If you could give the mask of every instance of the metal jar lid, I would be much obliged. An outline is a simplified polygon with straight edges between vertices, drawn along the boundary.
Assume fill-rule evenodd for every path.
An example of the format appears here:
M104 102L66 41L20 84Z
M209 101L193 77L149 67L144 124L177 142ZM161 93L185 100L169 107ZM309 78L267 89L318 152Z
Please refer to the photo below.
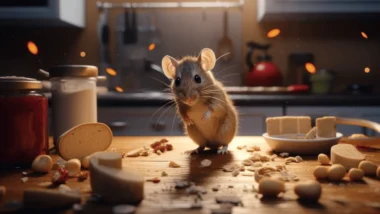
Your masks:
M42 82L36 80L36 79L24 77L12 76L0 76L0 90L4 91L5 89L6 91L13 90L34 90L41 89L42 87Z
M60 66L51 67L53 68L49 69L49 74L50 78L57 77L97 77L98 75L98 69L96 66L84 65L58 65Z

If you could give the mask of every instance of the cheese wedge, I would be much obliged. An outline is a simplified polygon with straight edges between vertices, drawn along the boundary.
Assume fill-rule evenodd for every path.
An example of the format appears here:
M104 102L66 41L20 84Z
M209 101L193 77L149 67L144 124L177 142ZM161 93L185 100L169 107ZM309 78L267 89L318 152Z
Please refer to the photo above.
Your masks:
M58 142L58 149L61 156L64 160L77 159L81 160L85 157L90 155L96 152L103 151L108 149L112 141L113 136L112 132L108 126L102 123L85 123L72 128L60 136Z
M121 154L114 152L97 152L90 157L90 183L93 192L102 196L103 199L106 203L115 205L118 204L138 204L144 199L144 179L142 175L132 169L121 166L122 158Z
M331 147L331 155L330 159L332 164L340 164L344 166L347 170L347 171L351 169L352 168L358 168L359 164L362 160L365 160L365 156L354 147L353 145L349 144L338 144Z
M81 202L81 198L80 194L65 192L67 193L63 193L55 190L45 189L29 188L31 189L25 189L24 191L23 198L24 206L27 208L37 209L42 208L46 209L53 208L68 208L72 206L73 204Z
M327 138L331 138L336 137L336 118L334 117L329 117L331 116L327 117L317 118L316 121L317 133L317 137Z

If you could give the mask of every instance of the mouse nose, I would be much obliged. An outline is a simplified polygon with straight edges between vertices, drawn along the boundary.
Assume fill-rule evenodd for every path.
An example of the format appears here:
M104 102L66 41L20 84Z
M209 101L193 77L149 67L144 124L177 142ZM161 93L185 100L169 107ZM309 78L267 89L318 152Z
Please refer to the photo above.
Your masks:
M192 99L189 97L184 100L187 102L191 102Z

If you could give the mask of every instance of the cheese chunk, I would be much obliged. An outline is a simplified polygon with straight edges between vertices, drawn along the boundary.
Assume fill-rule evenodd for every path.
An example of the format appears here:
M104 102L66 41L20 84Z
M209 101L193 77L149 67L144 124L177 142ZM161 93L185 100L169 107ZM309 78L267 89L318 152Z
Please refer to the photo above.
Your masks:
M72 128L60 136L58 142L58 149L61 156L64 160L77 159L81 160L85 157L99 151L104 151L109 148L112 141L113 136L112 132L108 126L102 123L85 123Z
M298 133L298 119L297 117L285 116L280 119L282 120L281 127L281 133L284 134L294 134Z
M80 194L65 192L67 193L63 193L55 190L31 188L29 189L24 190L23 198L24 206L27 208L68 208L72 206L73 204L81 202L81 198Z
M327 138L331 138L336 137L336 118L334 117L325 117L321 118L317 118L316 121L317 133L317 137Z
M365 160L365 156L354 147L353 145L349 144L338 144L331 147L331 163L334 164L340 164L344 166L348 171L352 168L358 168L359 164L362 160Z
M119 164L121 161L121 156L114 152L99 152L91 156L90 161L90 181L91 187L93 192L102 196L103 199L106 203L115 205L120 204L137 204L141 202L144 197L144 179L142 175L132 169L121 166L121 168Z
M317 132L317 128L315 127L313 127L310 131L306 133L305 138L306 139L314 139L318 136L316 136Z
M281 118L279 117L271 117L266 119L266 128L268 135L277 135L281 134Z
M308 116L299 116L298 118L297 116L298 122L298 126L297 124L298 129L298 133L300 134L304 134L308 133L311 129L311 118Z

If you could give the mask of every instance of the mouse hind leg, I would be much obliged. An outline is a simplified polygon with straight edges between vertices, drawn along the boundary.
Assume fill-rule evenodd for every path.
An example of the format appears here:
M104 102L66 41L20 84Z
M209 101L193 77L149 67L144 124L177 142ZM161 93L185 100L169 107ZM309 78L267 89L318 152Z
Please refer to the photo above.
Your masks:
M216 152L219 154L226 154L228 151L228 146L234 137L237 131L237 118L234 114L231 114L227 115L223 123L221 123L216 133L216 136L215 141L223 148L221 148Z
M197 154L203 151L207 142L207 140L198 129L195 125L189 125L187 126L186 127L186 133L195 143L199 145L199 146L197 149L186 151L185 154Z

